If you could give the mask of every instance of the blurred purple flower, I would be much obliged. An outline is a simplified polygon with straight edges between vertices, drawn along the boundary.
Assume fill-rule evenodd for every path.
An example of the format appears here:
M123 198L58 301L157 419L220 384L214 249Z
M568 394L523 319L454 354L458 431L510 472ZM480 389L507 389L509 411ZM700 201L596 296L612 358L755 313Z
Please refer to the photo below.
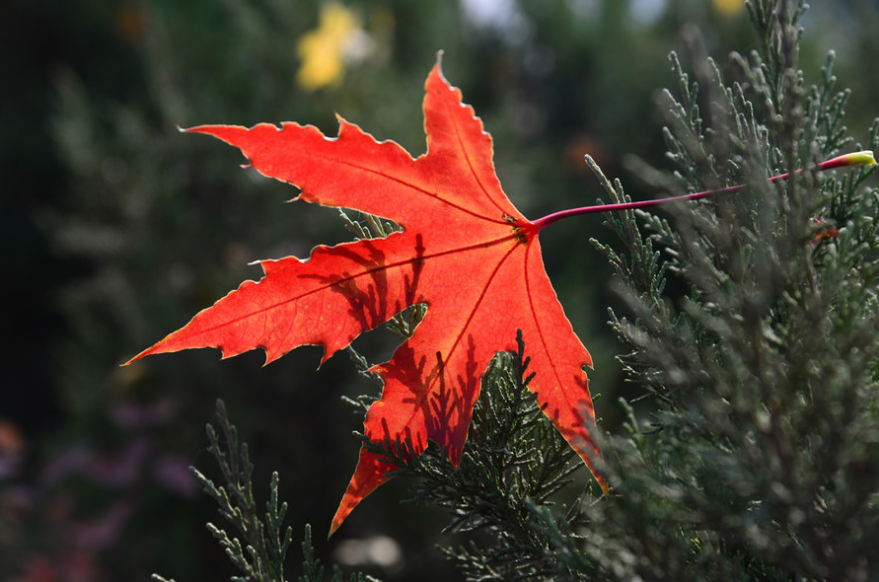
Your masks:
M129 429L160 424L171 418L174 412L174 407L170 400L164 399L148 404L143 404L127 401L114 404L109 410L108 414L111 420L119 427Z
M188 497L193 497L198 494L200 488L198 483L189 471L189 462L181 456L172 454L165 454L158 458L154 465L153 471L155 479L168 490L181 496Z
M93 449L81 443L74 445L63 451L48 462L42 473L43 481L48 485L56 484L71 475L80 474L96 484L114 488L125 487L135 482L140 475L152 448L151 438L140 437L131 441L123 451L116 455L99 456Z
M95 459L85 467L84 474L95 483L111 487L124 487L132 484L138 479L149 454L153 447L150 439L146 437L140 437L133 440L122 453L114 457L104 457Z
M118 540L125 525L135 510L135 503L128 499L120 499L111 505L101 516L89 521L76 524L73 528L74 534L73 539L76 546L83 549L100 550L112 547Z

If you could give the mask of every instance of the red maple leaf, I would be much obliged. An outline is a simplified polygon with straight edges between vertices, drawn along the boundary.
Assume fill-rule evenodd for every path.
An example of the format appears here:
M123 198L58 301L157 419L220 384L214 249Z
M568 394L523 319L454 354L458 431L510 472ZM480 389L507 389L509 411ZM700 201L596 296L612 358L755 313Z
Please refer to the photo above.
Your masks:
M375 328L409 306L422 303L429 307L423 320L388 362L373 368L385 381L382 396L367 412L364 432L372 441L408 439L416 453L423 452L429 438L445 449L452 464L459 464L483 373L496 351L515 351L516 332L521 329L535 375L530 384L541 408L590 469L598 451L590 437L595 418L584 366L592 366L591 356L574 333L545 272L537 235L544 224L528 221L504 195L494 169L492 140L471 108L461 103L461 94L443 78L438 62L427 79L424 107L428 152L415 159L393 141L380 142L341 118L338 138L328 138L313 126L261 124L249 129L236 126L200 126L186 131L209 134L239 148L258 172L301 188L299 199L327 206L351 208L393 220L404 229L383 239L362 240L333 247L317 246L306 261L295 257L260 262L266 275L258 282L248 281L131 361L153 354L203 347L220 348L224 359L259 347L265 350L267 364L300 345L324 346L323 362L363 332ZM374 454L361 449L359 463L332 522L331 534L364 497L388 479L389 465ZM607 484L592 470L604 490Z

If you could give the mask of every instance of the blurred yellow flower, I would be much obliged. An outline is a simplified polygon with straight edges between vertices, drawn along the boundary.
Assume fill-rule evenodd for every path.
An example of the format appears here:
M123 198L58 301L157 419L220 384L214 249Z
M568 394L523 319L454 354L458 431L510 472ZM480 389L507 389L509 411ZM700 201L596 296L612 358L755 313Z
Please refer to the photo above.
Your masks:
M745 0L714 0L713 3L718 12L725 16L732 16L737 14L743 10L745 6Z
M324 4L321 9L318 28L306 33L299 39L296 50L303 63L297 73L296 80L300 87L308 91L312 91L339 83L344 75L346 59L364 58L369 39L356 16L345 7L337 3Z

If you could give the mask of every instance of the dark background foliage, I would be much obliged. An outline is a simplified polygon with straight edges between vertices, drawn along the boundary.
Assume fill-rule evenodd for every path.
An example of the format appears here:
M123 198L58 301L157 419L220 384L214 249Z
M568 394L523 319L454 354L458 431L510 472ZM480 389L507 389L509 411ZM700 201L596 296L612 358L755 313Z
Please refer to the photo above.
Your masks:
M333 212L302 204L284 205L293 189L239 169L240 154L204 138L178 134L178 125L296 120L334 134L337 111L380 139L395 139L416 156L424 147L420 106L423 82L439 49L445 50L444 70L494 135L498 172L513 202L529 217L594 202L600 191L581 158L590 153L609 176L621 176L633 198L657 195L624 165L627 153L664 165L656 91L673 83L666 54L681 47L681 31L696 27L718 63L731 48L746 53L757 45L744 11L719 0L531 0L468 3L350 0L344 4L360 18L366 51L349 62L339 83L310 93L297 84L297 41L318 25L322 5L314 0L83 0L77 3L9 0L0 5L0 166L3 183L0 216L3 251L3 387L0 393L0 577L5 580L143 579L154 570L182 581L208 579L232 572L202 524L216 514L185 469L191 462L211 471L203 428L219 395L253 448L256 481L267 483L271 470L280 470L283 498L291 501L295 537L309 521L320 541L356 460L359 414L339 398L374 390L341 353L316 372L317 350L301 349L264 369L260 353L221 362L211 350L154 358L125 369L118 365L257 272L248 261L307 253L312 246L350 238ZM592 383L604 429L616 431L621 414L615 397L640 395L639 388L625 385L615 356L622 350L605 322L607 306L618 302L609 289L610 269L587 240L603 234L599 218L562 222L542 236L546 262L563 305L596 362ZM447 580L457 575L433 548L445 519L440 510L401 504L407 483L392 483L362 505L333 539L316 545L324 560L342 559L391 579ZM837 50L840 84L854 89L846 121L863 143L879 92L869 68L879 53L877 4L863 0L816 6L806 17L802 67L815 72L830 48ZM393 337L379 330L356 344L373 362L389 356ZM507 6L483 19L465 6Z

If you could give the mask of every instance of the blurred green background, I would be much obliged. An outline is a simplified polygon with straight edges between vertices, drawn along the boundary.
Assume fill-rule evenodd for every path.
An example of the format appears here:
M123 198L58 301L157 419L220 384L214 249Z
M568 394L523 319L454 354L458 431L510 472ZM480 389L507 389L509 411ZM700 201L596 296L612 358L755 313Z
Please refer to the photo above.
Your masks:
M392 482L363 503L331 541L322 540L356 461L361 418L341 398L375 390L342 352L316 371L320 351L304 347L263 369L260 352L222 362L211 349L157 357L120 369L119 364L181 325L244 280L261 276L251 260L307 255L312 246L351 239L334 211L301 203L284 205L296 190L238 167L244 160L237 151L207 137L180 134L176 128L208 123L304 122L335 134L335 111L380 139L394 139L416 156L424 151L421 106L424 79L442 48L445 77L458 86L494 137L497 170L509 196L528 217L594 203L600 191L581 158L589 153L636 198L655 196L624 164L628 153L663 166L662 120L654 95L672 81L666 54L681 49L681 30L695 26L723 71L729 49L745 53L756 47L741 0L467 0L456 1L348 0L332 3L309 0L117 0L5 0L0 7L0 145L3 284L0 413L0 581L146 580L152 571L184 581L224 578L234 573L203 525L218 515L185 470L192 462L213 476L203 428L220 396L252 448L258 491L267 492L270 472L278 469L297 545L305 522L314 524L318 555L393 580L454 580L456 575L433 547L454 538L439 534L445 519L438 509L401 504L407 483ZM607 306L616 305L606 265L587 240L610 237L597 217L561 222L541 235L547 268L575 329L596 360L590 383L604 429L617 429L617 396L637 397L639 388L623 385L615 356L620 349L605 324ZM876 1L823 2L808 13L802 58L808 81L816 79L829 49L836 49L841 83L854 89L848 120L856 138L864 140L879 92L871 67L879 54ZM390 357L396 341L380 329L355 343L374 362ZM297 576L298 552L293 550L287 577Z

